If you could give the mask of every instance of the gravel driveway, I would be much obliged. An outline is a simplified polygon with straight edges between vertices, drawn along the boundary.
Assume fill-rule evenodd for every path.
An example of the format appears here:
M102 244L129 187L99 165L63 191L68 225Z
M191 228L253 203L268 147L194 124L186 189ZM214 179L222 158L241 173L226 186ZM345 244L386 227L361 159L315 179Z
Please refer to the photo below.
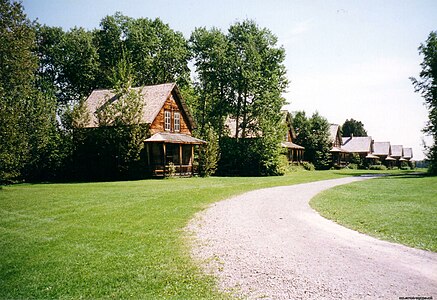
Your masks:
M365 178L343 178L305 184L257 190L214 204L208 209L198 214L190 223L187 229L193 236L193 257L203 265L206 273L217 275L220 288L230 292L237 297L256 299L262 298L271 299L400 299L400 297L433 297L437 300L437 254L383 241L378 240L343 227L322 217L309 207L308 201L321 191L335 186L361 180Z

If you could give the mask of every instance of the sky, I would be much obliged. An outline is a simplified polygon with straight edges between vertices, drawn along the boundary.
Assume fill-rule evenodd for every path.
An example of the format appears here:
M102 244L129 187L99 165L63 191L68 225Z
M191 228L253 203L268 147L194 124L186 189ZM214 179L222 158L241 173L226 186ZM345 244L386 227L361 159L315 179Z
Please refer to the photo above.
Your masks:
M58 26L67 30L74 27L98 28L102 18L118 11L129 17L159 18L174 30L180 31L187 39L196 27L216 27L226 31L234 22L252 19L261 27L265 27L278 37L278 46L284 46L286 53L285 65L290 84L284 96L289 103L286 107L290 112L303 110L309 115L317 111L331 123L342 124L347 119L353 118L362 122L369 135L377 142L387 141L413 148L415 160L423 159L423 140L430 144L433 139L424 136L421 130L426 124L428 112L420 95L415 93L409 77L419 77L422 59L418 52L419 45L425 42L430 32L437 30L437 1L403 0L347 0L343 1L313 0L224 0L177 0L173 1L145 0L23 0L23 5L28 18L50 26Z

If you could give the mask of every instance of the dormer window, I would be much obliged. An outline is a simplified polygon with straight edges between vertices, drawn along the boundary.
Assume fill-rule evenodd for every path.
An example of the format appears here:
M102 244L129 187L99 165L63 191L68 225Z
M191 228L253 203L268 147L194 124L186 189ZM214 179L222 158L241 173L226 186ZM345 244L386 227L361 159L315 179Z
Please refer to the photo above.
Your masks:
M165 131L171 131L171 112L166 110L165 112L164 110L164 127Z
M175 132L179 132L180 130L180 114L179 112L175 112L174 115L174 130Z

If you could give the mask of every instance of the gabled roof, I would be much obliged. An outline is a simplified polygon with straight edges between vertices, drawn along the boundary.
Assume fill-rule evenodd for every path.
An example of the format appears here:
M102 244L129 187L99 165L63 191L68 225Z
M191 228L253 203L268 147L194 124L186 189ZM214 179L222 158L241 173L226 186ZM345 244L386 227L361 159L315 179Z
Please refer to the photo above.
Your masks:
M293 122L291 113L287 110L281 110L282 116L282 121L287 127L290 133L293 140L296 139L296 134L294 128L292 124Z
M335 141L335 138L336 140L338 133L339 135L339 130L340 126L337 124L330 124L330 128L329 131L330 135L330 139L333 141Z
M160 132L155 134L151 137L145 140L147 142L164 142L168 143L187 144L205 144L206 142L202 140L193 137L185 134L177 133Z
M371 137L345 137L343 138L342 139L342 149L352 153L371 153L372 139Z
M235 138L237 127L237 119L230 116L229 115L225 121L225 127L229 132L229 137ZM253 130L257 122L253 121L248 123L246 127L245 138L254 138L262 136L262 132L261 131L257 131L257 132ZM238 127L239 125L238 137L242 139L242 126L243 118L240 117Z
M406 159L411 159L413 156L412 148L403 148L403 157Z
M303 149L301 150L306 149L302 146L298 145L291 142L281 142L281 146L285 148L294 149Z
M131 88L135 91L141 91L141 94L144 100L144 107L141 122L151 124L172 92L176 94L181 104L188 119L189 124L191 128L195 127L194 121L184 101L181 96L176 83L167 83L163 84ZM98 127L98 122L96 112L104 105L118 100L118 99L113 91L108 89L100 89L98 90L94 90L86 100L85 103L90 113L90 121L87 127Z
M402 157L403 155L403 146L401 145L391 145L391 156L394 157Z
M374 149L372 154L378 156L389 156L390 154L390 142L374 142L373 146L373 150Z

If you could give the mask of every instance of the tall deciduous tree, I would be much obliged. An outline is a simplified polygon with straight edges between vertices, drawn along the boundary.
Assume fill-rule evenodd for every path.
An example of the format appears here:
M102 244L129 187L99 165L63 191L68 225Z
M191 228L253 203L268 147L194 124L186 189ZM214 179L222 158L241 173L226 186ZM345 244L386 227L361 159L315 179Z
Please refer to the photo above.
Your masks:
M364 128L364 124L360 121L354 120L352 117L350 120L348 119L345 121L341 128L342 128L342 135L345 137L351 137L352 135L358 137L365 137L367 136L367 132Z
M196 28L192 34L190 40L190 47L193 54L198 78L195 84L196 90L199 96L196 102L192 104L193 109L199 126L200 132L203 132L205 127L210 127L206 124L211 124L212 129L216 131L217 135L221 136L223 133L224 122L226 117L230 112L230 106L227 100L229 88L229 76L230 70L227 63L228 43L227 37L219 30L215 28L208 30L205 28Z
M429 119L427 124L423 131L433 137L433 144L427 147L427 157L430 163L429 168L430 173L437 174L437 31L433 31L429 35L425 43L421 44L419 48L419 52L423 57L423 61L421 64L422 69L419 79L411 78L416 91L421 94L429 111L428 116Z
M79 101L88 95L97 85L99 59L96 48L93 43L93 37L91 33L81 28L74 28L66 32L57 27L39 26L37 30L38 53L39 59L38 79L39 85L42 91L47 94L52 94L57 98L59 105L64 105Z
M283 62L285 58L285 52L283 48L276 46L277 39L267 28L259 28L254 21L245 21L232 25L229 29L228 37L229 43L228 51L230 72L230 83L231 93L230 97L231 111L237 121L236 138L240 135L239 129L241 128L241 135L244 139L249 131L256 132L262 128L253 128L260 118L275 119L280 114L280 110L285 103L281 95L288 83Z
M187 42L181 33L173 30L159 19L152 20L145 18L134 19L123 15L118 13L103 18L100 24L100 28L94 32L95 42L97 46L100 62L100 67L101 73L98 83L99 87L107 88L111 87L110 77L112 76L112 70L122 58L125 51L133 63L133 69L135 77L134 86L147 85L169 82L176 82L182 87L189 83L189 73L188 62L190 58L190 54Z
M259 28L254 21L244 21L233 24L226 35L216 29L207 30L203 28L196 29L191 38L191 46L193 50L198 78L197 86L200 92L199 102L197 106L201 124L206 120L211 120L214 127L219 136L223 134L224 120L229 116L236 120L235 142L229 141L221 146L222 156L222 165L225 157L229 160L228 165L244 164L236 167L241 170L246 168L243 158L249 158L246 163L255 169L247 171L252 174L272 174L276 173L279 161L280 141L283 136L280 111L285 102L281 95L288 83L285 74L285 68L283 64L285 57L285 52L283 48L276 45L277 39L270 31L264 28ZM250 141L246 140L239 143L238 139L244 140L248 137L257 137ZM225 150L233 153L223 153Z
M34 28L23 12L22 4L7 0L0 0L0 141L0 182L13 181L19 179L40 178L47 175L47 171L56 163L56 141L55 110L54 99L46 96L37 90L35 82L35 75L38 65L35 53L36 46Z

